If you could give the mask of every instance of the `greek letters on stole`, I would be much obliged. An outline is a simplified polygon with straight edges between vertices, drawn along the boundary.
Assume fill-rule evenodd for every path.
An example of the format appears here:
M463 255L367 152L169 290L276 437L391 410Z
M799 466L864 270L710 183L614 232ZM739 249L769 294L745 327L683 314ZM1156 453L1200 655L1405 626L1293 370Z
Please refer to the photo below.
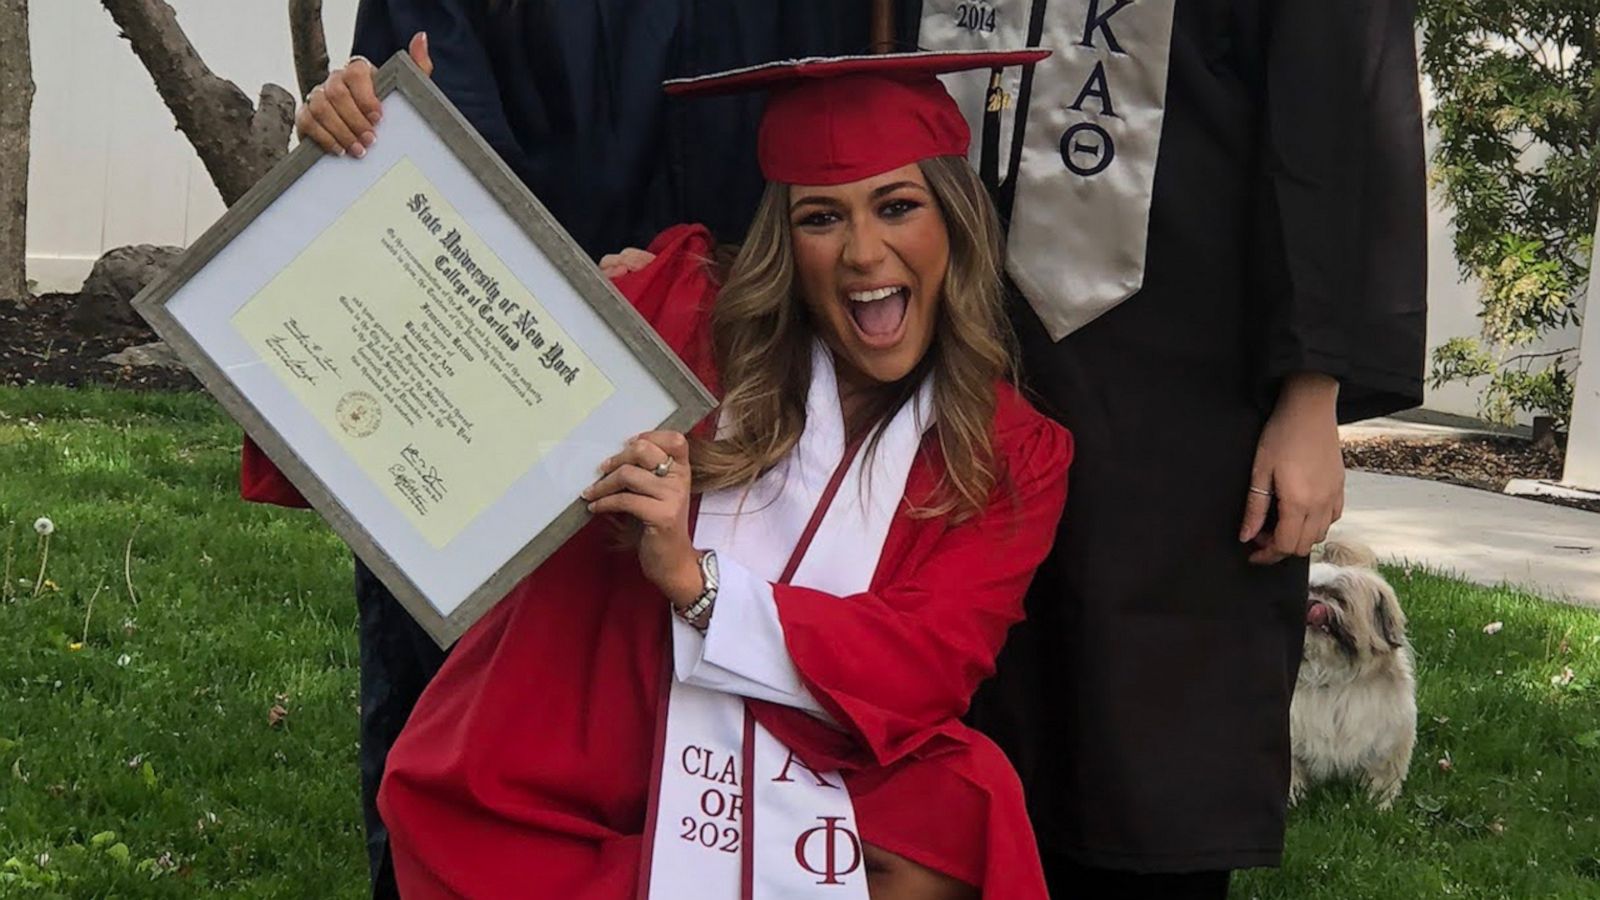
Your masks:
M1056 341L1127 299L1142 287L1150 206L1163 120L1175 0L925 0L919 43L929 50L973 50L1041 46L1054 50L1052 56L1030 68L943 76L947 87L969 117L974 137L971 155L1009 225L1007 270Z

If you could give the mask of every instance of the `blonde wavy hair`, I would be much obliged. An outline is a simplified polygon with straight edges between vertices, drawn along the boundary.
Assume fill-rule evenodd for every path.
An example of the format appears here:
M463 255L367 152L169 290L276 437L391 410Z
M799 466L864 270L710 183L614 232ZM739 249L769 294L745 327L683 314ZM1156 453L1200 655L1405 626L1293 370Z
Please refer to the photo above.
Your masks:
M872 408L874 424L885 421L913 397L924 376L931 374L937 419L932 427L946 465L932 502L913 511L916 516L967 518L982 512L1004 475L999 469L991 439L996 380L1016 380L1015 339L1004 309L1002 229L987 191L964 157L939 157L919 164L948 229L951 253L931 347L917 369L899 382L885 386ZM730 266L712 313L712 348L720 380L726 389L721 408L732 429L715 439L697 439L694 448L696 490L705 491L748 486L793 450L804 428L814 330L804 301L799 297L791 239L788 185L771 183L765 191L746 239Z

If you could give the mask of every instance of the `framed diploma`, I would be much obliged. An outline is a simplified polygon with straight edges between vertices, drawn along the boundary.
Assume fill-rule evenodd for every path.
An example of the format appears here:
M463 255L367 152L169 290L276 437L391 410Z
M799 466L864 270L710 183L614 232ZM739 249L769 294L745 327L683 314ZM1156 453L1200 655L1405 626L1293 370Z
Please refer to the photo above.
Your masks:
M296 148L133 303L286 476L441 645L450 644L589 519L578 492L595 478L597 467L632 435L657 428L685 430L711 411L713 399L495 153L402 52L383 66L376 79L385 114L379 138L363 160L327 156L309 142Z

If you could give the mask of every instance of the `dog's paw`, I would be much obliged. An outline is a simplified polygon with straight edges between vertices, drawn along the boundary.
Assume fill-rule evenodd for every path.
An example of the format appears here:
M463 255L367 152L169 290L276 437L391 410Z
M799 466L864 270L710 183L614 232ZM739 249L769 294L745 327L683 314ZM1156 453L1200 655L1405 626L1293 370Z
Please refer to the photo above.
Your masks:
M1368 794L1378 811L1387 811L1391 809L1395 801L1401 793L1404 779L1402 773L1402 777L1370 782Z
M1306 793L1306 782L1304 777L1297 768L1292 772L1288 795L1288 808L1295 808Z

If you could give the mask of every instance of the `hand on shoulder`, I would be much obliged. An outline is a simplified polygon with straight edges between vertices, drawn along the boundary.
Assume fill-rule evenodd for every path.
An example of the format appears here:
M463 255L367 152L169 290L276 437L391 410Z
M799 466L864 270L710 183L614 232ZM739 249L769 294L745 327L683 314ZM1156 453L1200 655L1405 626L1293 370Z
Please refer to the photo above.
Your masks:
M614 254L607 254L600 259L598 265L603 275L610 280L615 280L632 272L636 272L645 268L656 258L655 254L645 250L630 247Z

